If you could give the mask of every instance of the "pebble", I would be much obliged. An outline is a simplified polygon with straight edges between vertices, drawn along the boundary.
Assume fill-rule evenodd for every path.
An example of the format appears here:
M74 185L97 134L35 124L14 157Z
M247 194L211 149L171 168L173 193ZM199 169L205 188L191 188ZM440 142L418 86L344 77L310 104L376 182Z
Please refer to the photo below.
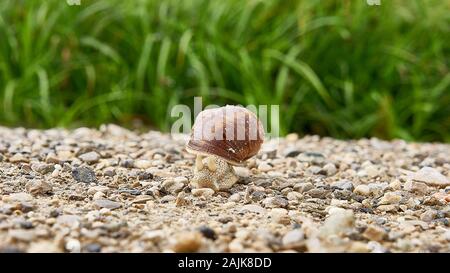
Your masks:
M65 215L61 215L57 217L56 222L62 225L68 226L71 227L80 223L81 219L81 217L76 215L71 215L67 214Z
M39 162L40 163L35 163L31 165L31 168L35 171L43 175L53 172L55 168L54 164L50 164Z
M241 167L235 166L233 167L236 174L237 175L240 177L246 178L250 176L251 173L249 169L245 167Z
M249 204L242 206L240 210L241 214L243 212L251 212L255 213L264 214L266 213L266 209L258 205L252 204Z
M155 243L159 243L164 237L165 234L163 230L151 230L149 231L145 231L145 232L142 237L142 239L151 241Z
M258 164L258 170L260 170L262 172L267 172L271 170L272 168L269 164L265 162L262 162Z
M199 189L192 189L191 192L193 196L197 197L201 197L209 198L213 196L214 194L214 190L209 188L201 188Z
M347 210L340 208L335 208L334 210L330 210L328 218L325 220L324 224L320 227L319 232L320 236L325 237L332 235L342 235L352 229L355 221L353 211L351 210Z
M357 194L364 195L362 196L366 196L370 195L370 190L369 186L363 184L356 186L356 187L353 192Z
M404 184L404 190L422 195L426 194L429 190L428 186L424 183L410 180Z
M97 152L93 151L90 152L86 153L85 153L78 156L82 161L87 163L90 164L98 162L100 158L100 156Z
M382 242L383 240L387 235L386 231L381 227L374 225L369 225L365 230L362 236L369 240L374 241Z
M285 248L295 248L303 245L305 237L303 232L299 229L295 229L288 232L284 235L282 239L282 243Z
M9 230L8 235L12 238L16 240L27 242L29 242L35 239L36 235L34 230L16 229L18 230Z
M167 192L171 193L172 194L176 194L182 190L184 188L185 184L182 182L177 181L173 179L168 179L163 182L161 188Z
M52 192L52 186L48 183L44 181L40 180L34 180L36 181L32 181L28 184L27 185L27 189L32 195L47 194Z
M337 172L336 166L332 163L330 163L326 164L323 168L323 172L324 171L326 175L331 176L335 175Z
M68 239L65 245L65 248L68 252L73 253L80 253L81 251L81 245L79 241L80 240L72 239Z
M202 237L201 233L197 232L185 232L187 233L182 233L177 235L176 237L176 241L172 248L175 252L180 253L186 253L197 252L200 248L202 245Z
M13 156L9 158L9 162L14 163L29 163L29 159L24 156L21 154L14 154Z
M278 223L284 225L289 225L290 223L290 217L288 216L288 212L286 209L280 208L272 208L269 214L272 220L276 223Z
M84 167L78 167L73 169L72 172L72 176L77 182L88 183L96 183L97 181L97 179L95 173L91 168L83 166Z
M104 175L110 177L114 177L116 175L115 168L113 167L107 167L103 172Z
M303 196L302 194L298 192L292 191L293 192L289 192L286 197L287 197L288 200L300 200L304 197Z
M402 198L403 197L399 194L391 192L388 192L384 194L384 195L380 200L378 204L381 205L396 204L400 202Z
M293 189L298 192L303 193L308 191L314 188L314 185L310 182L307 182L303 183L299 183L295 184Z
M377 167L373 165L370 165L364 168L364 169L367 175L368 176L372 178L377 177L379 175L379 171Z
M148 160L136 160L134 163L134 167L141 169L147 169L152 167L152 162Z
M6 196L6 200L8 201L15 202L30 202L34 200L33 196L27 193L23 192L18 192L20 193L13 193L8 196Z
M231 202L239 202L241 198L241 195L239 193L235 193L233 194L227 199Z
M289 204L287 199L283 197L279 197L269 197L263 200L262 203L266 208L275 208L279 207L284 208L288 206L288 204Z
M437 170L433 168L429 167L423 167L418 171L409 176L413 180L422 182L435 186L440 186L444 187L450 185L450 179L443 175Z
M332 189L337 189L341 190L350 191L352 192L354 189L353 183L351 181L345 180L341 180L334 182L330 185Z
M89 243L91 244L87 244L84 248L86 252L95 253L100 253L102 248L100 244L96 243Z
M208 239L215 240L217 239L217 235L215 231L207 226L202 226L198 228L198 230L203 236L204 237Z
M420 220L424 221L425 222L430 222L436 218L437 216L437 212L434 210L428 209L430 210L428 210L424 212L420 215Z
M106 186L98 185L96 186L90 187L87 192L88 194L92 195L96 193L97 192L108 193L110 190L110 188Z

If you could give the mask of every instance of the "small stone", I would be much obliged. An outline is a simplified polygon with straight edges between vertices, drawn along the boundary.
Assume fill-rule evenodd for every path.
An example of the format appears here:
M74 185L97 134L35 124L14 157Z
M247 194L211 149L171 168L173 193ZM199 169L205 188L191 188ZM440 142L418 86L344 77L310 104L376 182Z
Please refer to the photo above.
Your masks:
M202 226L198 228L198 230L204 237L212 240L216 240L217 236L217 235L214 230L206 226Z
M367 227L362 236L369 240L381 242L385 238L387 234L385 230L382 228L378 226L374 225L371 225Z
M290 148L286 148L283 152L283 155L286 157L294 157L298 156L301 152L298 148L294 147L288 147Z
M186 177L182 176L177 176L179 177L175 177L174 180L175 183L182 183L186 185L188 183L188 179Z
M10 159L9 157L9 162L14 163L29 163L29 159L24 156L21 154L14 154Z
M134 166L134 160L130 159L126 159L120 162L120 166L126 168L133 168Z
M424 221L425 222L430 222L436 218L437 216L437 212L434 210L428 210L426 211L420 215L420 220Z
M354 193L359 194L365 196L371 195L370 194L370 189L367 185L361 184L362 185L358 185L354 190Z
M27 193L23 192L18 192L20 193L13 193L6 197L7 199L7 201L18 202L30 202L34 200L33 196Z
M398 205L381 205L377 207L377 210L387 212L394 212L398 210Z
M95 186L91 187L90 187L87 192L90 195L92 195L96 193L97 192L108 193L110 191L109 187L104 186L100 185Z
M331 186L332 189L337 189L341 190L350 191L352 192L354 189L353 183L351 181L345 180L341 180L332 183Z
M38 181L33 181L28 184L27 185L27 189L32 195L47 194L52 192L52 186L46 182L41 180L36 180Z
M81 251L81 245L79 240L73 239L68 239L65 245L65 248L68 252L73 253L80 253Z
M89 164L95 163L99 161L100 157L100 156L97 152L93 151L90 152L86 153L85 153L78 156L81 160Z
M101 252L101 248L102 248L100 244L94 243L89 243L91 244L87 244L84 248L86 252L94 253L98 253Z
M401 182L397 179L394 180L394 181L389 184L389 187L394 190L399 190L403 187L402 186Z
M264 214L266 213L266 210L262 207L258 205L254 204L248 204L241 207L240 212L251 212L255 213Z
M272 168L269 164L265 162L262 162L258 164L258 170L260 170L262 172L267 172L271 170Z
M314 188L314 185L312 183L308 182L304 183L299 183L295 184L293 189L298 192L303 193L308 191Z
M182 192L179 192L175 201L175 205L178 207L185 206L190 204L190 201L185 197L187 197L185 192L181 191Z
M248 168L244 167L242 167L234 166L233 169L234 167L235 174L239 176L240 177L246 178L250 176L250 170Z
M304 243L304 233L299 229L294 229L285 234L282 239L282 243L285 248L295 248L303 245Z
M425 195L429 190L428 186L424 183L410 180L404 184L404 190L411 192L416 193L423 195Z
M51 210L49 214L51 218L52 217L55 218L59 216L60 214L61 216L61 210L59 209L54 209L52 210Z
M97 181L97 179L95 173L91 168L82 166L84 167L78 167L73 169L72 172L72 176L77 182L88 183L96 183Z
M61 251L56 244L52 242L43 241L39 241L37 242L33 242L31 243L29 249L28 247L27 253L56 253Z
M290 223L290 217L288 216L288 212L286 209L280 208L273 208L270 212L269 214L272 219L275 223L283 224L284 225L289 225Z
M326 199L330 192L330 191L324 188L315 188L306 192L306 194L314 198L325 199Z
M283 208L288 206L288 204L289 204L287 199L283 197L279 197L279 196L277 197L269 197L267 198L262 201L263 205L267 208L274 208L281 207Z
M138 196L130 203L135 204L145 204L146 202L155 199L152 196L148 195L141 195L139 196Z
M200 248L202 245L202 235L198 232L190 232L188 233L183 233L176 236L176 241L174 245L173 244L173 249L175 252L182 253L186 253L197 252Z
M302 194L298 192L292 191L293 192L289 192L286 197L287 197L288 200L300 200L304 197L303 196Z
M35 232L34 230L28 230L20 229L18 230L9 230L9 236L14 239L20 241L28 242L32 241L36 237Z
M235 193L233 194L227 199L231 202L239 202L240 198L241 200L241 195L239 193Z
M200 188L198 189L192 189L191 192L194 195L192 196L198 197L203 196L201 197L209 198L213 196L214 194L214 190L209 188Z
M142 239L157 243L161 241L164 237L164 235L165 235L163 230L150 230L152 231L147 231L143 234Z
M296 158L301 162L306 162L314 164L323 164L324 160L325 162L325 157L323 154L316 152L306 152L299 154Z
M105 198L105 194L102 192L96 192L93 196L93 200L98 200L103 199Z
M379 171L377 167L373 165L369 165L363 169L365 170L365 171L367 175L368 176L372 178L377 177L379 175Z
M113 167L107 167L103 172L104 175L110 177L114 177L116 173L115 170L115 168Z
M79 225L80 221L81 221L81 217L76 215L72 215L66 214L67 215L62 215L58 216L56 222L62 225L69 226L71 227L75 225Z
M182 182L178 182L173 179L168 179L164 181L161 186L163 190L167 192L172 194L176 194L182 190L184 188L185 184Z
M347 210L339 208L334 209L329 211L329 217L325 221L322 227L320 227L319 232L320 236L325 237L332 235L342 235L352 229L355 221L353 211L351 210Z
M318 166L312 166L308 167L306 171L311 174L318 174L320 173L322 169Z
M47 163L54 164L59 164L63 162L63 160L59 159L59 158L52 154L48 154L50 155L47 155L45 162Z
M435 186L440 186L444 187L450 185L450 179L443 175L437 170L433 168L429 167L423 167L423 168L409 176L412 180L418 181Z
M336 166L332 163L329 163L325 165L322 170L324 171L326 175L331 176L335 175L337 172Z
M120 203L116 202L106 199L99 199L94 201L94 205L98 207L99 208L104 208L111 209L111 210L119 208L122 206Z
M395 204L399 203L402 198L403 197L399 194L391 192L388 192L384 194L384 195L380 200L378 204L381 205Z
M151 167L152 167L152 162L148 160L136 160L134 163L134 167L141 169L147 169Z
M49 164L43 163L39 162L41 163L35 163L31 165L31 168L35 171L43 175L53 172L55 168L54 165L55 164Z

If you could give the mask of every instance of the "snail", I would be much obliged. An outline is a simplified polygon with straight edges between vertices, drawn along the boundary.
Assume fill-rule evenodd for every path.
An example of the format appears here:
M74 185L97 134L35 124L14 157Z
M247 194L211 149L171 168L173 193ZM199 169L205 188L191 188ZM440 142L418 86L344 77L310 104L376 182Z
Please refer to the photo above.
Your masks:
M243 107L227 105L228 106L218 108L205 110L199 113L195 120L190 138L186 146L186 151L197 156L194 166L193 178L190 183L195 188L211 188L216 191L225 190L231 188L239 179L232 166L238 166L243 165L245 161L257 154L264 140L264 129L261 122L254 113Z

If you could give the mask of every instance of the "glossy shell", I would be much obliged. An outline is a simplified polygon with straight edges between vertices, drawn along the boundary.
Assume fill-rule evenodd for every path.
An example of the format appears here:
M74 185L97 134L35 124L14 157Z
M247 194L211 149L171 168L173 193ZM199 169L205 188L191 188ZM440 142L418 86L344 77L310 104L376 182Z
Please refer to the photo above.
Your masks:
M228 105L228 106L212 109L204 110L197 116L192 129L191 137L186 147L187 151L194 154L205 155L214 155L222 158L232 165L239 165L251 157L257 154L264 140L264 129L262 124L254 113L242 107Z

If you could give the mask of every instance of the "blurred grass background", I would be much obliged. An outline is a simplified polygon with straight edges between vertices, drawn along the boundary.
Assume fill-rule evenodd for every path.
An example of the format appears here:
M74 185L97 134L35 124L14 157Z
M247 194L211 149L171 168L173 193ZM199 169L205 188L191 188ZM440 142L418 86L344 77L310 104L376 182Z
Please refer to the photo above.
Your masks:
M450 141L450 75L449 71L450 29L450 0L412 0L382 1L380 6L369 6L366 1L214 0L135 0L131 1L115 0L81 1L81 6L70 6L63 0L1 0L0 8L0 125L42 128L57 126L96 126L109 121L132 127L138 119L145 125L169 131L172 120L168 111L174 104L183 103L193 106L193 96L203 96L203 104L280 104L280 131L327 135L340 138L355 138L374 136L386 139L396 138L425 141Z

